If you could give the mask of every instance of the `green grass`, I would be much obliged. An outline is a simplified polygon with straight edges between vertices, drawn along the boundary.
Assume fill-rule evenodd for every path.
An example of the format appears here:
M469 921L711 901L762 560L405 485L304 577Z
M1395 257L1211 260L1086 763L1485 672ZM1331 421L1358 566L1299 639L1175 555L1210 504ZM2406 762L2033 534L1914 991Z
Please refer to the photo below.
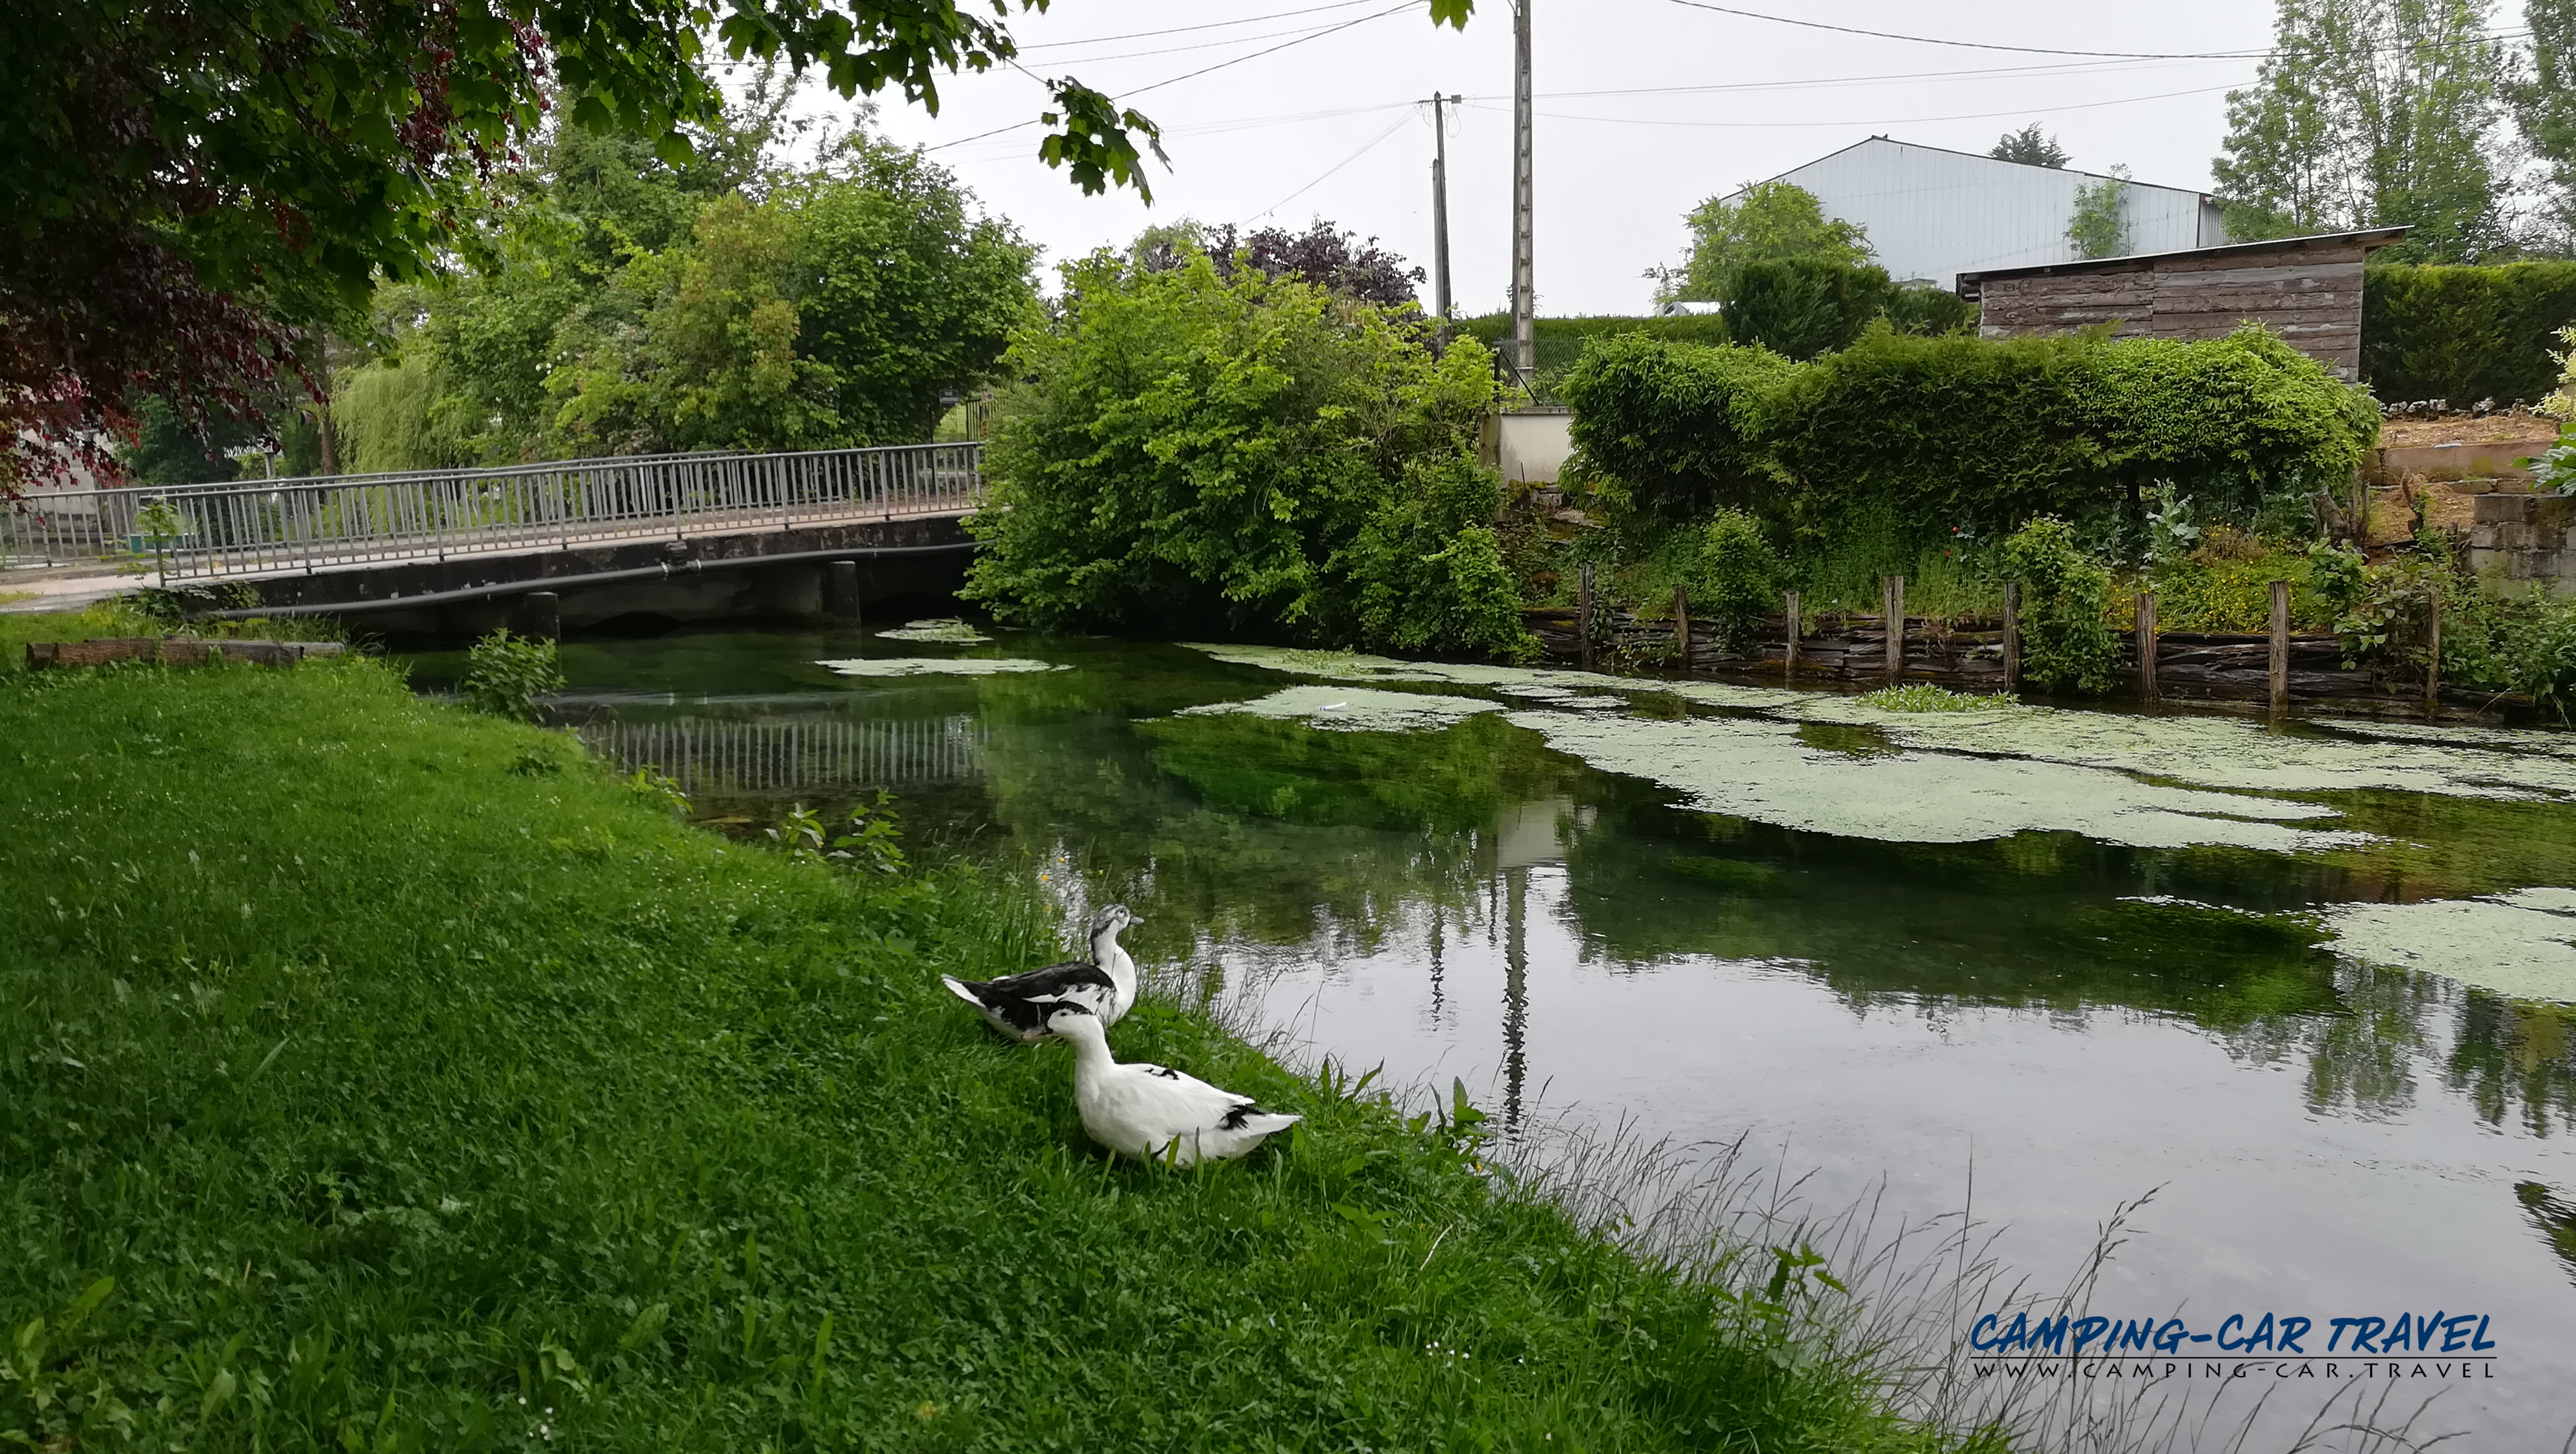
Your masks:
M1449 1142L1370 1096L1296 1077L1186 1008L1149 1002L1114 1032L1121 1055L1173 1063L1311 1117L1250 1162L1190 1175L1103 1159L1079 1131L1062 1048L998 1044L935 985L940 970L990 974L1057 955L1054 922L1009 886L956 870L886 880L723 842L677 823L549 733L414 699L381 663L29 673L0 667L0 874L0 1447L252 1449L1485 1450L1916 1450L1940 1445L1887 1415L1875 1387L1708 1283L1651 1266L1495 1183ZM12 619L5 643L79 633L78 622Z

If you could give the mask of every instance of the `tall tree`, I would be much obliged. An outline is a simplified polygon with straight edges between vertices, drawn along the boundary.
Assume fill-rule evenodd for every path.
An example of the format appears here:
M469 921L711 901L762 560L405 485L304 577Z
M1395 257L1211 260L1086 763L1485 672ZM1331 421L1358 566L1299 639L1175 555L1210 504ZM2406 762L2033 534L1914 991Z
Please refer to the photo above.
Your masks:
M2515 83L2510 96L2522 139L2541 171L2538 221L2544 233L2543 246L2562 255L2576 255L2576 0L2526 0L2525 19L2529 32L2530 70Z
M1685 217L1693 236L1692 251L1681 268L1654 268L1646 275L1658 279L1658 295L1669 300L1728 301L1743 266L1749 262L1806 260L1855 266L1868 264L1874 257L1862 226L1825 217L1817 196L1793 184L1775 180L1747 185L1731 197L1709 198Z
M1317 217L1303 234L1272 226L1240 235L1234 223L1211 228L1192 220L1147 229L1131 247L1131 256L1143 271L1167 271L1185 265L1195 253L1206 253L1222 277L1231 278L1238 259L1269 279L1289 277L1385 308L1419 303L1415 285L1424 280L1425 271L1379 245Z
M688 153L687 123L714 115L722 97L698 64L709 37L733 57L775 57L850 96L892 89L935 110L942 76L1017 62L1004 0L989 14L946 0L303 0L64 0L10 6L0 61L0 494L26 470L55 467L46 439L88 448L99 431L124 426L131 396L159 391L187 426L254 416L281 376L310 369L310 326L355 318L375 277L417 278L466 242L486 181L511 167L550 109L582 128L634 132L674 163ZM1050 81L1037 152L1088 191L1129 184L1148 194L1140 147L1159 150L1153 122L1070 77ZM1463 26L1473 0L1427 0L1435 22Z
M2243 239L2404 223L2413 229L2403 254L2430 260L2474 260L2510 244L2506 168L2499 159L2500 126L2512 65L2502 45L2488 34L2494 0L2279 0L2275 46L2253 87L2230 93L2227 151L2213 163L2231 235Z
M1988 154L1993 158L2022 164L2061 169L2067 165L2069 156L2053 136L2043 134L2039 123L2033 122L2017 131L2004 133Z
M2130 173L2125 166L2114 165L2111 175L2094 182L2078 186L2066 235L2082 259L2099 259L2123 255L2130 250L2130 234L2126 206Z

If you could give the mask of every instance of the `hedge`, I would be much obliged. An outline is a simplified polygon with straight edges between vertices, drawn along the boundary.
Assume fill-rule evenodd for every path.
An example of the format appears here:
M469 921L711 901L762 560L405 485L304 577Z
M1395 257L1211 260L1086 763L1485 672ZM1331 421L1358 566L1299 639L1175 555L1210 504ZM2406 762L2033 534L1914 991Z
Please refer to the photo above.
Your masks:
M2389 264L2371 266L2365 274L2362 373L2377 398L2390 402L2444 398L2461 407L2483 399L2528 403L2550 393L2559 370L2551 355L2556 330L2576 323L2576 260L2479 266Z
M1590 340L1635 335L1703 345L1721 345L1730 341L1723 318L1714 313L1666 316L1626 316L1618 315L1543 317L1534 320L1537 348L1536 371L1542 379L1554 379L1576 364ZM1507 344L1512 332L1512 316L1506 312L1456 320L1456 329L1479 340L1498 356L1508 357Z
M2041 514L2127 523L2133 491L2188 497L2196 520L2250 526L2287 524L2284 514L2304 514L2309 493L2347 481L2377 432L2378 414L2366 397L2263 330L2248 326L2223 339L2192 342L2061 337L1909 337L1878 326L1847 349L1795 365L1759 349L1710 349L1643 339L1595 348L1562 387L1576 414L1572 435L1591 471L1618 482L1641 513L1685 519L1718 505L1743 506L1786 526L1833 531L1860 513L1891 518L1916 539L1996 537Z

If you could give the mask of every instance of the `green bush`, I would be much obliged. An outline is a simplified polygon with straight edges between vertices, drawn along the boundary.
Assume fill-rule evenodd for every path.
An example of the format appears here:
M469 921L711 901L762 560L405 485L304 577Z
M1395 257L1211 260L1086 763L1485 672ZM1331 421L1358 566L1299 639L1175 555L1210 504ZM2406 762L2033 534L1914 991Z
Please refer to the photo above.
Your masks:
M1980 309L1947 288L1919 286L1898 286L1888 299L1885 311L1890 324L1898 333L1921 336L1938 336L1963 333L1974 335L1978 325Z
M1887 311L1897 289L1884 269L1873 265L1854 265L1809 258L1751 262L1741 268L1725 315L1730 339L1735 343L1761 346L1800 362L1853 344L1869 324Z
M2189 499L2199 520L2273 529L2307 520L2310 496L2347 480L2377 432L2377 416L2364 396L2256 327L2204 342L2047 338L1912 337L1874 326L1850 347L1797 366L1764 351L1623 340L1602 344L1564 383L1577 413L1573 434L1590 467L1625 484L1642 513L1684 520L1729 503L1789 522L1807 551L1880 518L1911 537L1889 543L1903 557L1929 545L1993 539L2040 515L2060 515L2105 540L2134 540L2145 524L2133 514L2147 492Z
M2529 402L2549 393L2558 371L2548 347L2554 331L2576 323L2576 261L2542 261L2487 266L2389 265L2371 267L2365 274L2361 373L2380 400L2401 401L2440 398L2461 406L2485 398Z
M1754 517L1740 510L1720 509L1696 534L1696 557L1688 584L1692 615L1696 621L1706 621L1712 639L1724 650L1739 649L1768 614L1780 605L1785 565Z
M1594 343L1631 335L1711 346L1725 345L1729 337L1725 320L1715 313L1662 316L1599 315L1534 319L1536 363L1529 385L1539 401L1562 402L1562 380ZM1459 336L1476 339L1492 355L1511 359L1512 318L1508 311L1458 320L1452 325Z
M468 669L460 684L464 700L476 710L521 721L539 720L541 699L562 690L566 686L555 642L518 636L503 627L476 641L468 653Z
M1716 506L1752 504L1769 492L1761 413L1765 401L1792 376L1797 366L1763 348L1697 346L1641 335L1604 339L1589 350L1560 388L1575 414L1571 433L1587 468L1621 482L1630 505L1647 518L1675 522L1700 517Z
M2023 586L2019 620L2023 679L2053 690L2095 694L2108 689L2119 660L2118 645L2107 616L2110 582L2108 569L2076 547L2073 530L2063 520L2043 518L2030 521L2003 543L2005 572Z
M1243 268L1223 278L1203 255L1171 270L1138 271L1105 250L1066 268L1066 307L1053 325L1024 327L1008 356L1009 372L1027 381L1005 396L986 465L995 503L970 523L985 542L966 591L1005 618L1049 628L1285 637L1303 642L1519 656L1528 650L1513 582L1491 530L1495 484L1473 464L1475 422L1496 396L1488 357L1469 339L1434 359L1416 322L1294 280Z

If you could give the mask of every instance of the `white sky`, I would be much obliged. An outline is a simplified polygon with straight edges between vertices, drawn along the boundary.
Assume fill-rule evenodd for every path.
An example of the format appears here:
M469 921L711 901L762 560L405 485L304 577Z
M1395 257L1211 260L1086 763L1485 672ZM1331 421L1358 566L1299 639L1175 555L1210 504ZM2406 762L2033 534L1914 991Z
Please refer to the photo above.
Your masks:
M1512 33L1509 0L1483 0L1464 34L1431 25L1423 0L1360 0L1317 10L1312 0L1056 0L1049 12L1013 20L1030 73L1074 77L1139 108L1163 126L1172 170L1154 169L1152 209L1125 193L1088 197L1035 158L1038 127L950 146L976 134L1034 119L1046 100L1039 82L1012 69L950 80L937 119L889 97L879 121L896 141L925 144L995 211L1015 221L1053 263L1180 216L1301 228L1318 214L1429 267L1431 121L1420 101L1436 90L1469 98L1450 135L1450 214L1457 308L1464 315L1501 309L1508 281ZM2255 76L2255 60L2087 60L1842 35L1692 8L1675 0L1534 0L1538 307L1543 314L1640 312L1651 300L1646 268L1678 259L1686 243L1682 214L1701 200L1876 135L1982 153L2004 131L2037 119L2086 171L2125 162L2140 181L2205 190L2224 129L2224 91ZM2160 54L2253 51L2269 44L2273 7L2258 0L2176 0L2152 6L2094 6L2024 0L1844 0L1827 8L1788 0L1731 0L1741 8L1856 27L2003 45ZM1193 79L1154 84L1355 20L1360 23Z

